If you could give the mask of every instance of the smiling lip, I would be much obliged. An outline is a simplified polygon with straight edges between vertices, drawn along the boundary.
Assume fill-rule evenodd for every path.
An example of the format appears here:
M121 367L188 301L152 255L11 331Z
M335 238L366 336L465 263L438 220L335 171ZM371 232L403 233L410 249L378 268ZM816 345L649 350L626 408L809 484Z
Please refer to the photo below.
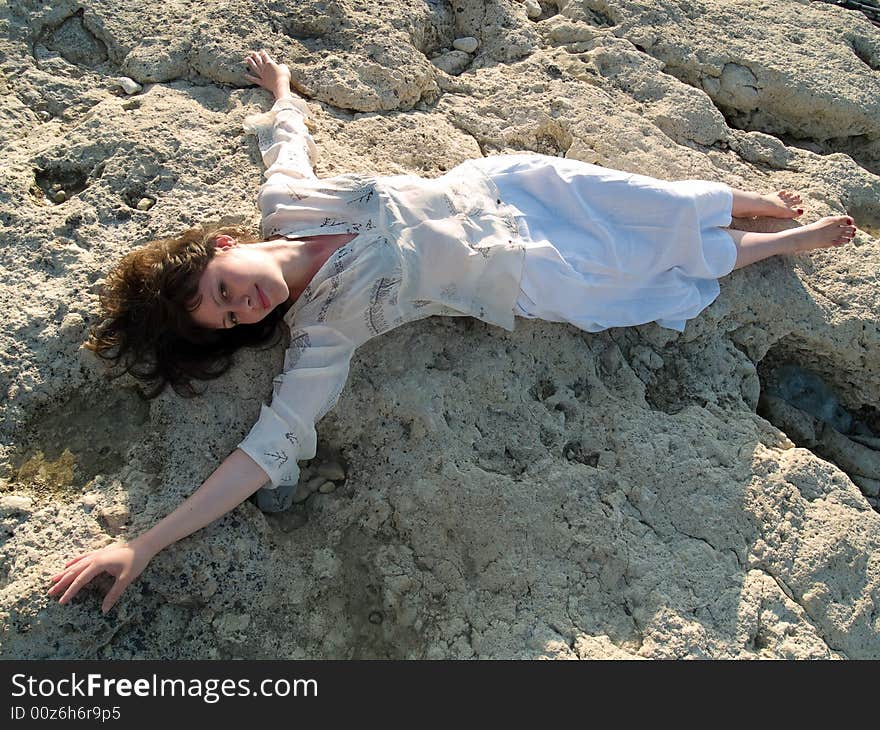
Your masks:
M264 309L269 309L269 302L256 283L255 286L256 290L262 305Z

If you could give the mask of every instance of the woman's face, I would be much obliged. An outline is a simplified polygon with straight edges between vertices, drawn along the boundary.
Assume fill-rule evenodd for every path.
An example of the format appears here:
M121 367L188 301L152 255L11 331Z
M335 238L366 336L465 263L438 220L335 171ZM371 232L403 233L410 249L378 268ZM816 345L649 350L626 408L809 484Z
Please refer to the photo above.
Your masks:
M250 324L260 321L275 307L287 300L290 294L279 264L264 248L238 243L228 236L219 236L216 241L216 253L200 276L198 292L201 296L201 301L197 309L191 314L196 324L209 329L229 328L238 324Z

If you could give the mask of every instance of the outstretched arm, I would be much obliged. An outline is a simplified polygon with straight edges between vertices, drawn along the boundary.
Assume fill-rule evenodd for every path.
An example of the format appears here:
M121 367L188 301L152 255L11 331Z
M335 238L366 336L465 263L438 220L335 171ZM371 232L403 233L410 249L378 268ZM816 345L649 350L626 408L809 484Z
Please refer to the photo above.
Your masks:
M276 63L264 49L250 54L245 60L251 72L244 77L271 92L276 100L270 112L251 115L244 120L244 129L257 135L259 147L264 164L266 181L261 192L278 192L285 201L289 201L288 185L304 178L315 179L313 167L318 155L317 147L309 132L309 107L303 99L290 90L291 76L289 68L284 64ZM264 216L270 213L277 201L266 201L261 194L260 203Z
M290 88L291 76L289 68L284 64L277 64L263 48L262 50L251 52L245 59L252 73L246 73L244 77L274 94L276 100L293 95Z
M124 591L142 572L159 551L214 521L237 506L269 480L269 475L243 450L236 448L195 492L170 514L147 531L129 541L118 542L100 549L83 554L68 562L60 572L52 577L53 585L47 593L51 596L61 595L59 602L66 603L74 598L78 591L95 577L106 571L115 577L115 582L102 601L102 610L105 614L116 602Z

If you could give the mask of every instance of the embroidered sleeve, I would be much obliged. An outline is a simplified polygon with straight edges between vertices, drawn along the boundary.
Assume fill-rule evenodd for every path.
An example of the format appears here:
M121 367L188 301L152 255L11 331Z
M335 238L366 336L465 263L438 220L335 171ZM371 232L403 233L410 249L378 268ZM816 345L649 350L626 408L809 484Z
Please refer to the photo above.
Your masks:
M292 96L277 100L271 109L265 113L248 116L243 123L245 131L256 135L262 158L266 167L265 174L266 182L263 187L271 183L281 185L302 178L315 179L313 168L318 154L316 145L305 123L309 116L307 103L303 100Z
M247 436L238 446L263 468L271 478L271 487L296 484L299 478L298 460L312 459L316 454L317 436L315 425L337 402L347 380L350 362L355 347L351 340L333 328L322 325L314 325L294 330L290 345L285 354L284 371L274 379L271 405L262 405L259 419Z

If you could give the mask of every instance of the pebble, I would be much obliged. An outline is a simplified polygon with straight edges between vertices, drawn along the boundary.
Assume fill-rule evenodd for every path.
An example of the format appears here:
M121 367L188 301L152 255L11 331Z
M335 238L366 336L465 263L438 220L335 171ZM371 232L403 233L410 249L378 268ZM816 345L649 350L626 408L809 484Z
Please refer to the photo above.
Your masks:
M479 44L477 38L468 36L456 39L453 42L453 47L458 50L468 53L473 53L477 48Z
M369 620L371 624L378 625L383 622L384 618L383 614L379 611L374 611L369 614Z
M95 507L99 500L99 495L91 493L85 495L81 497L80 502L87 513Z
M525 0L524 6L525 5L527 14L530 19L536 18L540 16L542 12L542 10L539 4L536 0Z
M342 481L347 477L342 466L336 461L331 462L327 462L318 466L317 471L318 475L333 481Z
M293 499L293 504L300 504L305 501L311 496L311 492L305 489L305 485L301 486L303 487L298 487L297 491Z
M318 489L319 493L326 494L334 492L337 486L331 481L325 481Z
M49 188L54 192L62 189L62 187L63 187L61 183L55 183Z
M131 517L129 509L126 505L118 504L112 504L95 511L95 515L98 520L107 531L114 535L118 534Z
M121 87L126 94L131 95L136 93L142 90L142 86L130 78L126 77L117 77L112 80L117 86Z
M42 122L49 122L52 118L52 114L45 110L38 112L38 116Z
M317 491L319 487L323 485L326 480L326 478L322 476L316 476L311 479L306 483L304 485L303 489L306 493L311 494Z
M16 512L30 512L33 505L33 500L29 497L18 495L7 495L0 498L0 515L5 515Z
M52 199L57 205L64 202L68 199L66 194L63 190L59 190L53 194Z
M453 50L431 59L431 61L435 66L450 75L457 75L463 72L471 63L471 56L463 51Z
M156 202L149 198L145 197L141 198L137 204L136 208L141 211L146 211L150 209L154 204Z

